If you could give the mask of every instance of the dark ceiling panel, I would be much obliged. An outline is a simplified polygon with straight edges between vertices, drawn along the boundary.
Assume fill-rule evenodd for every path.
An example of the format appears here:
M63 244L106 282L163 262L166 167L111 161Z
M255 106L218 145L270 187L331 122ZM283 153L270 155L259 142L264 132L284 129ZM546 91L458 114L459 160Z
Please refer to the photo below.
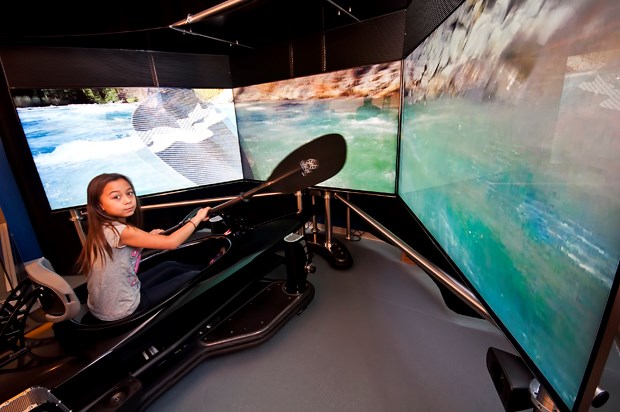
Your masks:
M405 21L405 11L393 13L360 23L328 32L326 36L326 71L332 71L371 64L395 61L402 59Z
M164 87L183 87L222 88L228 88L232 87L232 83L228 56L195 54L183 53L185 54L162 52L151 52L156 73L158 85Z
M290 78L289 53L288 45L284 43L265 47L259 52L253 50L243 55L230 56L230 62L233 81L233 87L238 87L263 83Z
M0 55L5 72L9 88L42 88L95 87L148 86L154 86L154 81L150 69L151 65L148 53L138 53L131 51L100 49L83 49L33 47L35 48L9 48L0 50Z
M465 0L412 0L407 12L406 26L403 58L409 54L452 13Z
M4 1L0 7L0 45L79 47L163 51L212 54L245 54L247 47L257 49L331 30L406 9L410 0L385 0L379 1L351 0L238 0L231 10L182 27L187 34L171 29L170 25L224 2L216 0L108 0L104 2L87 3L74 1L52 2L24 2Z

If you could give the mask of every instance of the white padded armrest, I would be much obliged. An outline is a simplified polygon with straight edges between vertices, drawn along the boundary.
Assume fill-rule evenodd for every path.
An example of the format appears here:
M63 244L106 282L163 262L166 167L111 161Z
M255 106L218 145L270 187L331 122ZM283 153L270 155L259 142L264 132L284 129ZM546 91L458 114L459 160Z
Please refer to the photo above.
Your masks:
M65 307L64 313L60 315L44 314L47 320L53 322L59 322L76 317L80 310L81 305L72 287L68 284L66 280L56 273L48 260L43 257L29 262L25 264L26 271L30 279L34 282L53 291Z

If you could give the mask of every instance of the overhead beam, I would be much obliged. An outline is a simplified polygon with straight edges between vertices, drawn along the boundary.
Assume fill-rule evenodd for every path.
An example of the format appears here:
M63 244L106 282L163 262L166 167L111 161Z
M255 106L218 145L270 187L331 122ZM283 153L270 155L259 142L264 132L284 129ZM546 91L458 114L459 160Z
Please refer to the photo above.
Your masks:
M224 13L244 4L254 0L227 0L219 4L209 8L196 14L190 14L184 19L170 25L171 29L172 28L178 27L197 22L206 18Z

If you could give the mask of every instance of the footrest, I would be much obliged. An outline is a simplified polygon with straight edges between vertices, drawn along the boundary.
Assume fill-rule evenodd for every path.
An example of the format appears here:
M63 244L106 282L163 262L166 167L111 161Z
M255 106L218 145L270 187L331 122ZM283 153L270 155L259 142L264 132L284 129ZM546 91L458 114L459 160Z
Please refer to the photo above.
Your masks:
M309 236L312 240L307 241L308 246L312 251L326 259L331 266L336 269L349 269L353 264L352 256L344 244L337 239L332 238L330 244L331 245L326 245L325 236L321 234L316 234Z
M259 344L271 337L292 315L301 313L306 307L314 296L314 288L310 283L303 294L289 294L284 291L285 281L262 281L257 284L254 295L250 297L248 301L213 327L209 325L202 331L203 335L201 341L209 351L219 352L242 348Z

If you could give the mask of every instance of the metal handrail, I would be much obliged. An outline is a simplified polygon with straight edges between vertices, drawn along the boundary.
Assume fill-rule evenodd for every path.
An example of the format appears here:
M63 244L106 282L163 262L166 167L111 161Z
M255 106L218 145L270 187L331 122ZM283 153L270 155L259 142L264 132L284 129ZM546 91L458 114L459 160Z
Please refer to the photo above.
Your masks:
M201 205L211 203L231 201L239 197L237 196L224 196L226 197L221 197L182 201L148 205L142 205L141 210L156 210L174 207L184 206ZM73 222L79 238L82 245L84 245L86 241L86 234L81 224L81 222L87 214L85 211L76 208L70 210L70 220ZM267 196L280 195L283 193L277 192L271 192L269 193L264 193L256 194L252 197L260 197Z
M488 312L472 292L465 286L441 269L413 249L397 236L382 225L376 220L346 199L335 192L334 197L340 200L351 210L352 210L389 240L392 244L400 249L404 252L418 265L456 295L480 315L497 327L495 322Z

